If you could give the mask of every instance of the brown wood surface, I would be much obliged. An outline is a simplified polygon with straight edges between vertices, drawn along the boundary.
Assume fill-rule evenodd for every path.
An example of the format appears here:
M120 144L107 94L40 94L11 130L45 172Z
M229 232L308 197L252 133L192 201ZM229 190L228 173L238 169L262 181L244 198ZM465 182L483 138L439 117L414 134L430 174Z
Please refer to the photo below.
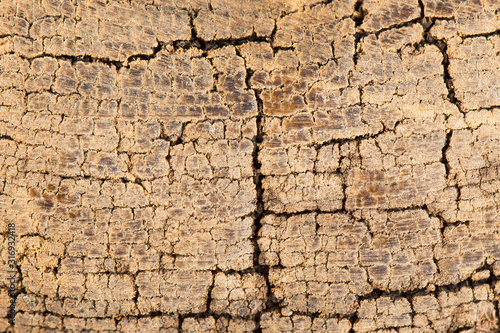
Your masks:
M0 5L0 251L0 331L11 329L8 320L9 293L8 226L15 223L17 288L15 332L495 332L499 331L500 265L500 2L495 0L257 0L139 0L1 0Z

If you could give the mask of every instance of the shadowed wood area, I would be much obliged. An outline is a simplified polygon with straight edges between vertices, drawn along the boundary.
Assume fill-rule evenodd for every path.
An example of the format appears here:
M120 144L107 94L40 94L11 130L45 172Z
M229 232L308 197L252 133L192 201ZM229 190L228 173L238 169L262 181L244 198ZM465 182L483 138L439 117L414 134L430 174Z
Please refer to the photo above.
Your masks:
M493 0L257 0L107 0L1 0L0 11L0 331L29 332L461 332L499 332L500 319L500 2Z

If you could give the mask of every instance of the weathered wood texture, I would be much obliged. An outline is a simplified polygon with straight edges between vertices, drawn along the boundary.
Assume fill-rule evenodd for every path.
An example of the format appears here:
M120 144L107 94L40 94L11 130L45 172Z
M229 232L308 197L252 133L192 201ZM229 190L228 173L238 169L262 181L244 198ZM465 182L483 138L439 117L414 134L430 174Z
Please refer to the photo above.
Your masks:
M16 224L18 287L16 332L429 332L494 332L500 330L500 2L493 0L292 0L253 1L233 0L184 0L1 0L0 5L0 272L0 331L8 330L8 224Z

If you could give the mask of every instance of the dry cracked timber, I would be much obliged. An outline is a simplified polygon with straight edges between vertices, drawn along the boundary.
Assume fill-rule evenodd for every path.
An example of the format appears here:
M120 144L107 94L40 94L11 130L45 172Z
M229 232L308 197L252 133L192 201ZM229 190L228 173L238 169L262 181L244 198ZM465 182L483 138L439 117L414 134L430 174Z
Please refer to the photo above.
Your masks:
M15 332L494 332L499 330L500 264L500 2L494 0L286 0L259 1L225 0L131 0L3 0L0 4L0 178L1 254L0 331L8 330L8 224L15 224L17 275Z

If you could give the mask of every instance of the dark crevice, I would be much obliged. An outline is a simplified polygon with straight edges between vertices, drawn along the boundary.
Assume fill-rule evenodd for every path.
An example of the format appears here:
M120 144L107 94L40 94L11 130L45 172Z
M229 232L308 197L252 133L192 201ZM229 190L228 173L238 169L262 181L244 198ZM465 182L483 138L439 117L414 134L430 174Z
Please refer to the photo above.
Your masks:
M364 18L366 14L363 8L362 9L363 0L357 0L354 7L354 11L352 17L355 23L355 32L354 39L355 37L354 46L354 53L353 57L354 67L358 64L359 55L361 51L360 44L361 38L367 35L360 27L363 23Z
M356 32L354 36L355 38L355 50L358 51L357 47L360 40L362 38L373 34L377 37L378 37L383 33L387 31L392 30L398 29L411 26L411 25L418 24L422 22L422 18L419 17L408 21L388 26L376 31L365 31L361 28L356 25ZM361 14L363 19L365 14Z
M281 51L285 51L289 50L293 51L296 49L292 46L288 47L274 46L272 46L273 53L274 55L278 52Z
M457 205L458 207L458 203L461 202L462 199L461 186L457 185L454 187L456 187L457 193Z
M185 129L188 123L182 123L181 131L178 137L173 141L171 141L171 148L172 146L176 146L182 144L183 144L183 137Z
M218 72L214 72L213 75L213 85L210 91L210 93L216 92L218 91L217 89L217 85L219 78L219 74Z
M134 183L135 183L142 187L142 188L144 192L145 193L149 193L144 185L142 180L138 178L135 178Z
M450 174L450 167L449 162L446 155L447 152L450 147L450 143L453 132L453 130L449 130L446 134L446 140L444 145L442 149L442 156L440 160L440 161L445 167L446 174L446 178L448 179Z
M386 210L388 213L395 212L402 212L410 210L417 210L419 209L428 211L427 210L427 206L425 205L415 205L411 206L399 207L390 208Z
M214 50L222 48L226 46L237 46L245 44L251 42L261 42L270 43L272 38L265 36L257 36L255 32L248 36L240 38L232 38L218 39L206 41L201 38L197 35L196 29L192 21L193 17L192 15L191 22L191 36L190 40L180 40L172 42L173 50L196 48L206 52L207 51Z
M43 53L43 54L32 57L26 57L20 56L20 58L25 59L31 61L38 58L51 57L58 60L69 61L73 66L76 62L95 63L101 63L106 65L110 67L114 67L116 70L120 70L122 67L129 68L129 64L125 65L124 62L116 60L112 60L108 58L94 57L89 55L81 56L57 55L47 53Z
M296 216L298 216L310 214L318 214L316 215L323 214L324 214L346 213L346 209L329 210L325 210L315 209L313 210L305 210L294 212L277 212L270 210L264 210L263 215L264 216L272 215L278 217L290 218Z
M178 318L178 333L181 333L182 331L182 326L184 321L184 317L180 315Z
M326 1L322 1L308 5L309 9L311 9L315 7L323 5L324 6L331 4L334 0L324 0ZM304 7L306 7L305 5Z
M212 318L216 321L217 321L222 318L231 319L231 318L244 319L252 319L248 317L241 317L237 316L231 317L230 315L217 313L210 311L204 311L206 312L196 313L190 313L180 314L179 317L179 326L178 328L179 332L187 332L183 330L182 329L182 325L185 320L185 319L189 318L200 319Z
M60 55L48 53L43 53L32 57L28 57L16 54L21 58L30 61L39 58L50 57L55 59L69 61L73 66L76 62L97 63L102 63L119 70L123 67L130 68L130 63L139 60L150 60L155 58L161 50L165 49L166 45L171 45L175 51L182 49L185 50L192 48L200 49L205 52L201 55L205 56L207 51L219 49L228 46L237 46L246 44L251 42L266 43L270 43L275 53L281 50L294 50L294 47L273 47L272 44L272 37L268 36L258 36L254 33L248 36L240 38L236 38L218 39L206 41L197 36L195 27L192 25L192 37L188 40L178 40L166 43L158 41L156 46L152 48L151 54L138 54L129 56L125 61L114 60L106 57L97 57L89 55L81 55L77 56L69 55ZM12 52L8 52L4 54L15 54Z
M157 45L153 48L153 52L150 54L141 54L129 56L125 62L125 67L129 68L129 63L133 61L139 60L143 60L148 61L155 58L159 52L163 49L164 45L159 41L157 41Z
M444 80L448 91L448 95L447 97L450 102L457 106L458 110L463 113L461 103L457 98L454 86L449 70L450 65L447 50L447 43L443 40L441 41L437 41L436 45L440 49L443 56L443 62L442 62L444 70Z
M349 319L351 326L350 331L349 329L349 333L355 333L354 326L354 325L358 320L358 311L356 311Z
M183 140L184 130L185 132L186 127L189 123L190 122L186 122L182 123L180 131L181 132L177 135L167 136L165 133L165 129L164 127L165 125L162 121L160 124L160 134L159 138L163 140L171 142L170 143L170 147L176 146L184 143ZM169 154L167 159L171 158L170 157L170 154Z
M422 1L423 0L418 0L418 2L420 10L420 16L422 19L425 18L425 7Z
M269 267L260 265L260 259L261 253L258 241L259 233L262 227L262 223L261 221L264 215L263 189L262 184L261 164L259 160L259 156L260 146L263 141L262 116L263 103L259 95L259 92L254 90L256 95L258 112L256 119L256 126L257 132L254 141L254 148L252 158L254 177L254 181L256 193L256 206L254 220L252 241L254 248L253 264L257 272L261 274L265 278L267 291L266 298L266 308L268 307L268 303L271 302L272 296L272 287L269 280ZM256 332L261 332L260 321L261 313L258 313L255 319L258 325ZM248 85L250 78L248 75L246 79Z
M355 5L355 10L352 19L354 20L356 29L355 38L355 51L356 53L354 59L356 65L358 59L358 55L361 50L358 50L358 46L361 39L362 38L367 36L373 34L378 37L381 34L387 31L401 28L408 27L415 24L421 24L425 27L425 25L421 23L424 21L429 21L429 19L425 18L424 11L425 13L424 6L421 0L419 0L420 14L418 18L411 19L411 20L387 26L379 30L373 31L365 31L361 28L360 28L363 23L364 18L367 14L366 10L362 9L362 0L358 0Z
M191 36L190 41L192 41L198 48L202 48L205 46L203 45L204 41L202 39L198 38L196 28L194 24L194 21L197 17L199 11L197 10L190 10L189 13L189 23Z
M496 36L500 35L500 30L498 30L491 32L474 34L464 35L460 35L461 38L465 39L472 38L483 37L488 38L486 37Z
M1 139L6 140L15 141L11 136L7 135L0 135L0 141Z
M143 318L160 317L167 315L165 314L172 315L176 315L173 313L167 313L159 311L152 311L146 314L133 314L121 316L95 316L91 318L104 319L108 319L131 318L135 318L139 319ZM31 312L18 309L20 310L16 310L18 313L29 314L35 313L43 316L52 315L50 316L69 318L80 318L87 319L89 318L80 317L76 315L72 314L67 314L63 315L59 312L54 312L49 310L37 311ZM64 297L63 303L65 299L77 300L76 298ZM31 293L24 293L22 294L31 295L36 295Z
M475 286L487 284L493 287L495 283L500 280L500 276L491 276L488 281L490 283L474 282L469 276L469 278L459 282L445 285L429 285L434 288L422 288L406 291L389 291L377 289L373 289L373 291L365 295L359 296L357 297L358 301L371 300L375 300L381 297L388 297L392 299L401 298L405 298L410 301L416 296L424 296L431 295L437 298L441 292L456 292L465 287L472 288ZM487 269L491 271L491 266L485 265L480 268L476 269L475 272Z
M278 46L274 45L274 42L277 31L277 22L275 19L274 24L274 26L270 36L267 40L270 44L271 47L273 51L273 55L275 55L280 51L295 51L295 47L293 46Z
M498 105L482 106L478 108L470 110L472 111L476 111L480 110L485 111L496 111L499 107L500 109L500 104Z
M377 37L384 32L391 30L393 30L411 26L412 25L420 23L422 19L423 18L419 17L414 19L400 23L391 25L383 28L379 30L368 33L371 34L375 34Z
M255 271L263 276L266 282L267 295L266 296L265 309L253 317L258 326L255 332L261 332L260 321L262 313L266 311L271 311L280 308L280 303L275 296L272 290L273 287L269 280L269 267L260 263L261 252L258 242L259 233L262 227L262 219L265 215L263 195L264 191L262 185L263 176L261 172L261 164L259 159L260 147L263 141L263 102L260 96L260 90L253 89L256 98L257 104L256 129L256 135L254 139L254 149L252 155L252 161L254 174L253 178L255 186L256 195L253 230L252 242L254 247L254 252L253 263ZM245 81L248 89L251 87L250 82L253 72L249 69L247 69Z
M362 24L364 19L365 13L364 9L362 8L363 0L357 0L354 6L354 12L352 17L355 23L355 27L360 27Z
M457 107L458 111L463 113L461 101L456 97L455 89L452 78L449 71L450 63L448 53L448 45L444 39L437 39L431 35L430 31L435 23L435 19L423 18L421 22L424 29L423 39L422 44L426 44L435 45L440 51L442 55L443 59L442 61L444 81L448 91L447 99Z
M424 38L424 42L429 40L426 39L430 36L430 31L433 26L434 26L435 22L436 21L430 18L422 18L420 22L424 30L423 34Z
M345 176L343 176L342 179L342 190L343 194L342 205L341 211L344 212L346 212L347 193L346 194L347 188L347 182L345 178Z
M108 58L96 57L88 55L79 56L61 55L56 55L43 53L43 54L28 58L22 57L28 60L32 60L38 58L49 56L56 59L69 61L73 65L77 62L96 63L100 63L105 64L111 67L115 67L117 71L123 67L130 68L130 62L138 60L145 60L147 61L155 58L159 52L164 48L164 44L157 40L157 45L153 48L151 54L143 54L131 55L124 61L113 60Z
M212 273L212 282L208 289L207 294L206 309L205 311L210 314L212 314L211 307L212 296L212 292L214 288L215 284L215 273Z
M400 121L398 121L394 126L393 128L386 128L385 126L380 130L377 132L373 133L369 133L349 138L337 139L333 139L318 143L313 144L312 146L317 150L321 149L323 147L334 144L338 144L340 145L352 142L359 142L363 140L372 139L376 139L379 135L390 132L395 132L396 127L399 125Z
M495 313L497 320L497 329L500 329L500 302L499 300L495 300L493 301L495 312ZM493 287L493 282L489 285Z
M237 275L242 276L248 274L252 274L259 273L258 269L257 268L252 266L252 267L241 270L229 269L225 270L219 269L221 268L216 268L210 271L215 275L219 273L223 273L225 275Z

